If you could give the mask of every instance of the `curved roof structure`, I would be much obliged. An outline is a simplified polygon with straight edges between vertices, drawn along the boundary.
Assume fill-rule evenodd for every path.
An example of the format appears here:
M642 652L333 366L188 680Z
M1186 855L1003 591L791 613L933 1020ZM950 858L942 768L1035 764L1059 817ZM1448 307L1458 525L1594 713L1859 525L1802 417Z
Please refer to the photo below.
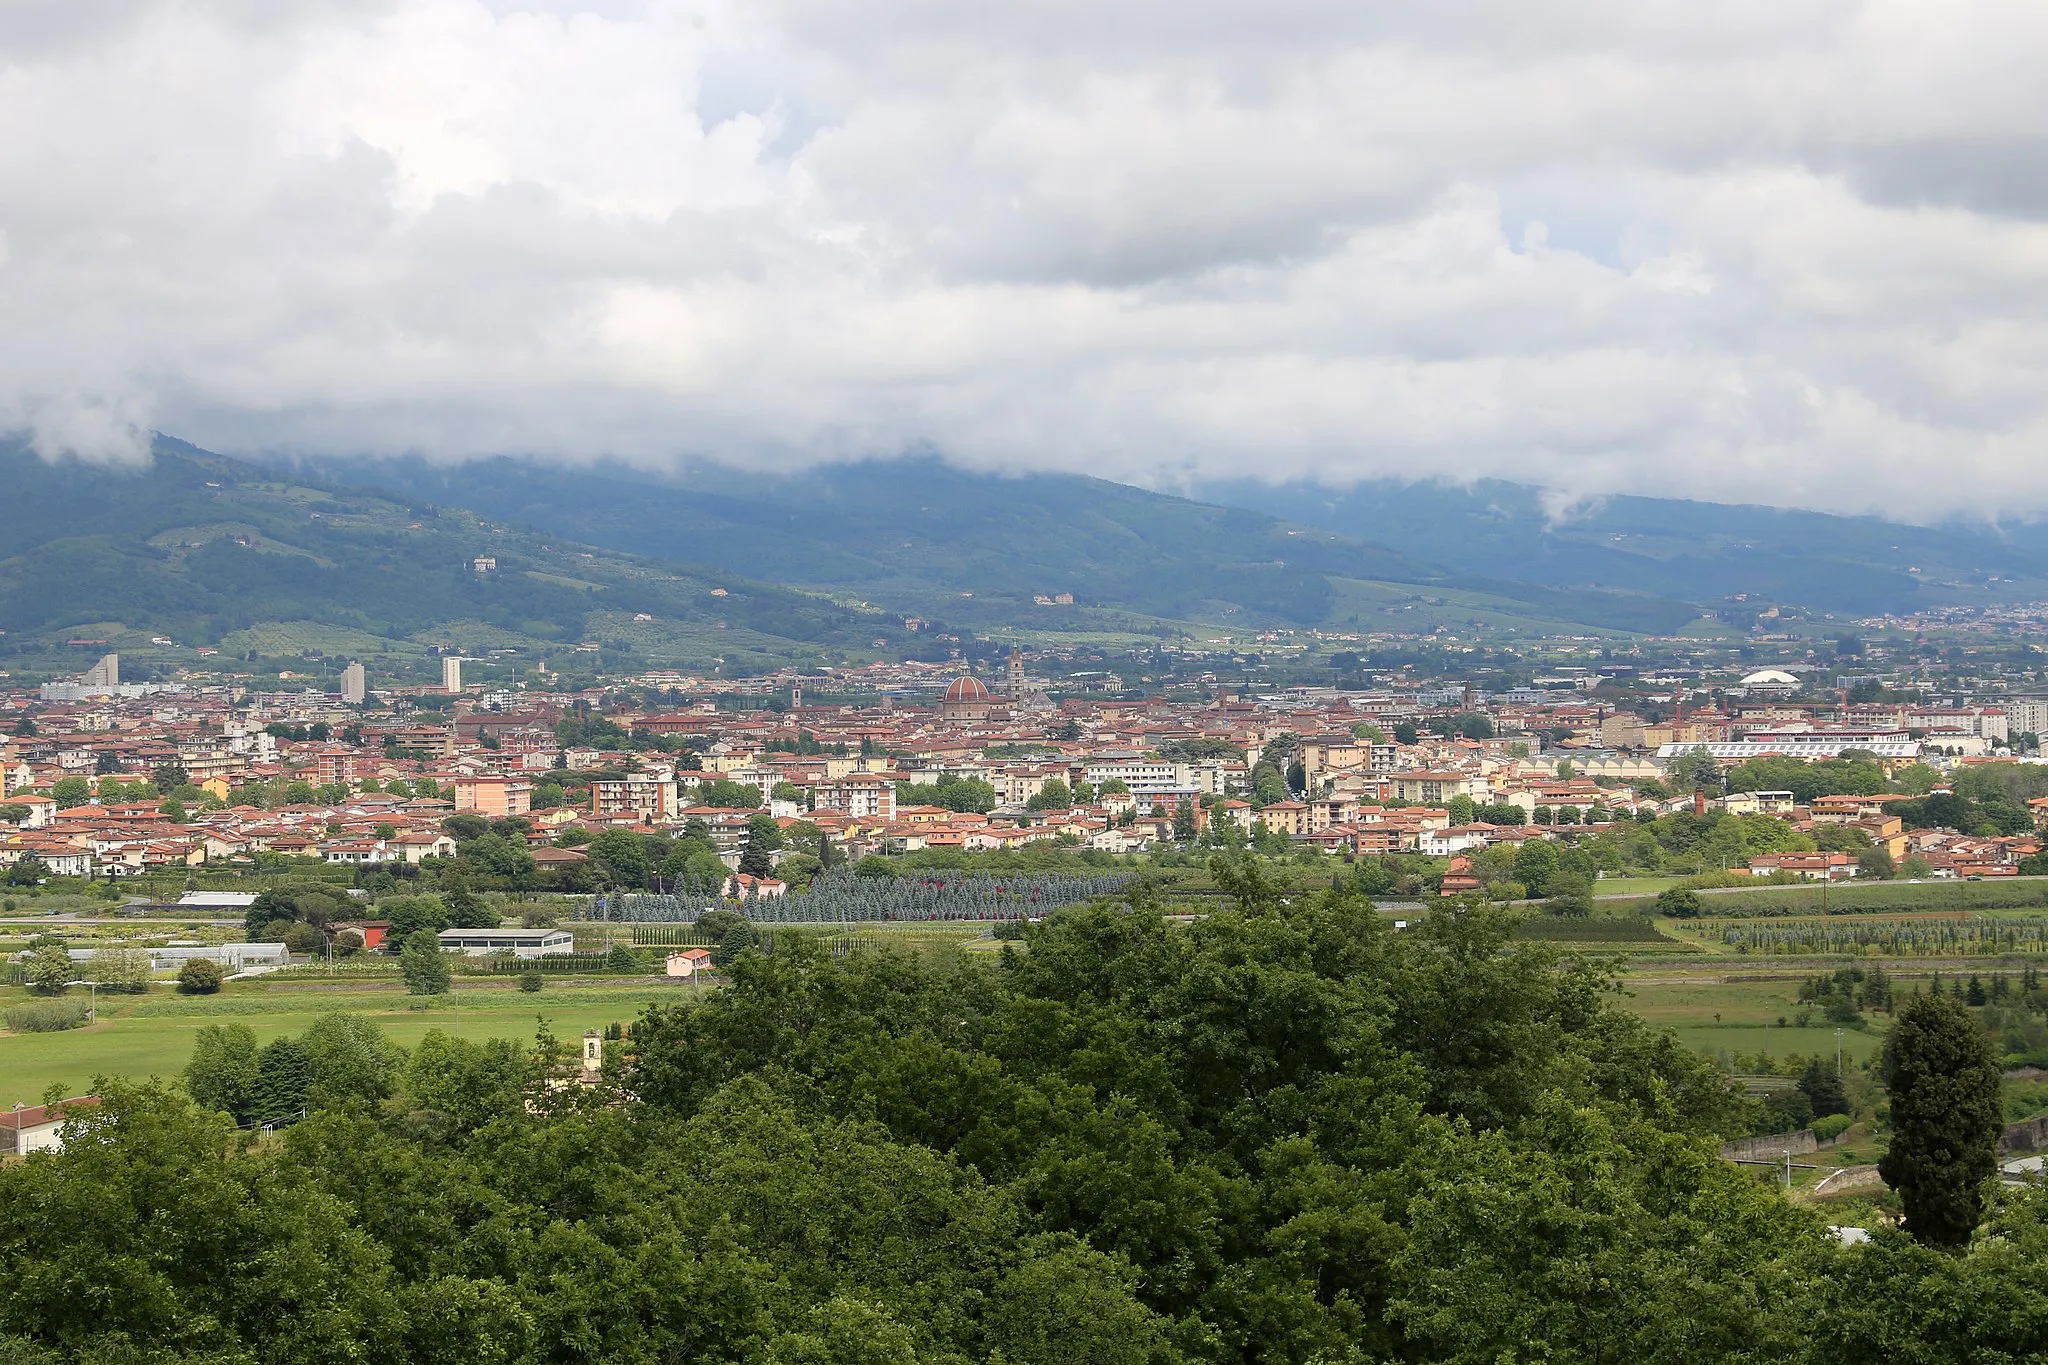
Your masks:
M985 686L978 680L970 676L961 676L952 682L944 695L944 702L950 704L986 702L990 700L990 694Z

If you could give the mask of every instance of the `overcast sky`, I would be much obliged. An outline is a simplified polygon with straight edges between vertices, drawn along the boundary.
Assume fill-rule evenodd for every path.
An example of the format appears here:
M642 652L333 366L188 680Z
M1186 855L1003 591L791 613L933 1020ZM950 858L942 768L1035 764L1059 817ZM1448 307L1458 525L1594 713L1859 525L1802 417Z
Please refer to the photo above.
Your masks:
M2035 0L1854 3L1849 0L1427 0L1075 0L987 5L955 0L770 0L744 5L582 0L0 0L0 425L30 429L43 450L120 457L152 427L219 449L802 461L933 448L968 466L1073 469L1162 486L1218 477L1508 476L1580 493L1654 492L1906 515L2048 510L2048 7Z

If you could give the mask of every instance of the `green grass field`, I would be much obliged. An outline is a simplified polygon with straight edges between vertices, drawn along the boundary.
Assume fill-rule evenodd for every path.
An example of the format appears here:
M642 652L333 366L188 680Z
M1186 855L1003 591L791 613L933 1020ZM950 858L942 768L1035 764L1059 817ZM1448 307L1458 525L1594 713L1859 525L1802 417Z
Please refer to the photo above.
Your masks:
M401 1045L412 1047L432 1028L474 1037L532 1038L539 1016L545 1016L557 1037L569 1038L611 1022L629 1023L649 1003L670 1003L689 998L688 988L657 985L625 989L612 982L584 985L552 979L541 993L527 994L499 985L458 979L455 996L440 998L433 1009L414 1010L396 985L326 990L238 983L214 998L180 998L160 989L144 997L102 998L99 1021L84 1028L56 1033L0 1034L0 1107L36 1102L54 1081L71 1093L83 1093L96 1075L174 1076L188 1061L195 1032L209 1024L231 1022L248 1025L261 1042L305 1029L319 1014L339 1010L367 1014ZM0 1008L28 998L21 989L0 989Z
M1732 1054L1751 1054L1765 1052L1777 1059L1794 1053L1806 1057L1833 1055L1836 1045L1834 1027L1817 1024L1807 1028L1750 1027L1712 1024L1674 1027L1673 1032L1683 1045L1711 1055L1724 1050ZM1846 1056L1865 1062L1881 1048L1883 1040L1881 1033L1844 1030L1841 1042Z
M1653 896L1668 888L1679 884L1684 878L1673 876L1635 876L1631 877L1605 877L1597 881L1594 888L1596 898L1627 896Z
M1670 1028L1685 1045L1709 1053L1723 1051L1746 1054L1768 1051L1772 1055L1833 1053L1836 1029L1815 1016L1807 1028L1797 1027L1799 976L1789 976L1760 980L1722 981L1710 977L1671 973L1649 975L1632 972L1626 979L1623 1006L1657 1028ZM1881 1045L1886 1016L1872 1015L1868 1031L1843 1030L1843 1047L1848 1056L1867 1060Z
M1864 882L1826 886L1820 883L1707 890L1701 893L1706 917L1731 917L1868 913L1971 912L2040 908L2048 904L2048 878L2027 877L1976 881ZM1627 895L1630 881L1643 880L1642 900L1614 907L1624 912L1651 913L1653 892L1670 883L1665 879L1602 879L1595 890L1603 897Z

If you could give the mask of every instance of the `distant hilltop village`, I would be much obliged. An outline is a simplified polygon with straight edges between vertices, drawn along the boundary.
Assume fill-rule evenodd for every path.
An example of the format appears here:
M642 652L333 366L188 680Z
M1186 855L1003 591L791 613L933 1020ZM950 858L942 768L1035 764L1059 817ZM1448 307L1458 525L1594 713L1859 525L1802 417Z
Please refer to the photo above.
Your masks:
M373 872L452 855L451 817L514 823L529 856L521 871L538 889L587 890L599 885L581 848L606 829L702 831L726 869L737 873L750 826L763 815L835 858L952 849L970 854L1050 843L1113 855L1228 840L1346 860L1411 855L1448 861L1431 887L1468 890L1461 866L1490 846L1552 840L1677 813L1772 814L1813 847L1755 855L1733 871L1780 878L1855 875L1851 847L1922 860L1932 875L2010 876L2041 848L2033 829L1907 828L1893 809L1905 796L1877 789L1907 773L1936 793L1973 765L2031 763L2032 738L2048 732L2048 695L1897 701L1875 686L1829 689L1792 671L1634 679L1630 707L1602 695L1590 669L1489 693L1469 683L1281 688L1268 693L1126 694L1124 679L1104 670L1055 686L1018 649L987 679L953 664L889 663L735 680L656 672L559 693L538 682L465 684L460 656L444 657L441 686L376 686L360 661L341 669L336 691L264 690L247 681L123 684L116 653L73 678L0 698L0 867L111 880L166 868L281 868L303 860ZM1876 776L1859 791L1801 796L1798 783L1736 789L1730 777L1834 761Z

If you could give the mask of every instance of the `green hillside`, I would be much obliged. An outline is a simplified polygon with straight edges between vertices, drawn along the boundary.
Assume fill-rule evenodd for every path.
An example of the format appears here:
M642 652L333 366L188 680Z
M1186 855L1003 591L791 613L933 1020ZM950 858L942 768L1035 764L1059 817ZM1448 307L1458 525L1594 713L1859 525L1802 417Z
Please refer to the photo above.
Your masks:
M1358 614L1347 582L1415 585L1406 590L1500 602L1517 630L1675 632L1701 613L1689 602L1628 589L1560 587L1444 568L1463 554L1458 536L1431 541L1431 527L1373 522L1321 527L1069 474L980 474L924 457L829 465L783 475L699 464L667 477L612 465L567 469L507 458L446 467L415 460L322 463L325 477L350 477L628 552L662 555L687 546L686 557L741 573L843 593L976 630L1071 630L1102 626L1083 618L1088 609L1235 629L1287 626L1377 629L1408 627ZM1075 606L1047 606L1036 599L1071 594ZM1410 549L1394 550L1383 543L1397 532Z
M0 476L9 490L0 512L0 655L17 671L74 671L102 646L121 649L128 671L189 662L200 647L218 649L223 662L265 666L280 660L363 658L385 672L425 672L436 647L551 664L557 668L670 665L750 671L766 663L845 656L904 646L902 622L885 612L724 573L689 568L495 524L470 512L281 478L277 473L163 440L147 469L123 469L41 460L21 447L0 448ZM490 573L474 569L478 555L497 560Z
M1119 642L1279 626L1518 635L1673 631L1698 618L1698 608L1672 599L1457 576L1341 533L1066 475L999 479L920 460L844 466L770 479L699 469L684 483L494 461L438 471L401 463L334 467L322 478L222 457L164 439L146 468L43 461L21 446L0 446L0 664L19 677L75 673L103 649L119 650L131 680L190 669L329 677L354 658L383 678L431 678L446 650L478 660L468 677L509 676L543 661L570 678L664 667L742 675L777 666L981 651L974 638Z

